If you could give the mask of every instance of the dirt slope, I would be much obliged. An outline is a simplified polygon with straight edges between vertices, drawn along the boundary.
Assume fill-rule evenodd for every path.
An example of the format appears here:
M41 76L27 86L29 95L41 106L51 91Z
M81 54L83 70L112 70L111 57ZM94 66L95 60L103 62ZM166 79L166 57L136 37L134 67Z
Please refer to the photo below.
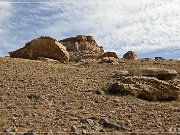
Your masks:
M115 96L104 94L100 95L96 94L96 91L106 88L112 83L114 82L114 74L120 70L132 68L137 69L141 67L157 67L177 70L180 74L180 61L135 61L137 62L129 61L124 61L120 62L120 65L106 64L70 63L62 64L58 63L29 60L6 58L0 58L0 132L3 132L8 129L13 129L17 132L25 132L29 131L55 133L66 134L72 132L83 133L114 132L112 134L123 132L144 132L148 133L155 132L169 132L169 130L175 130L180 132L180 101L162 102L150 102L142 100L129 96ZM100 121L106 119L113 121L108 125L103 125ZM178 76L172 83L178 84L180 77ZM116 128L116 124L120 127Z

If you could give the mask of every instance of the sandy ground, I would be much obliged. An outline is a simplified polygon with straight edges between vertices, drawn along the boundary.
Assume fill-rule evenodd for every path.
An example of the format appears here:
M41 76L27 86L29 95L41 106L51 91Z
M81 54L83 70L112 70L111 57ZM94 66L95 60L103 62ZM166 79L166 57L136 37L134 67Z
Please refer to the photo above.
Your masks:
M88 63L64 63L66 64L29 60L6 58L0 58L0 131L14 130L20 133L30 131L38 132L36 134L41 134L45 133L49 134L53 133L66 134L73 132L77 133L92 134L105 134L107 131L110 134L130 134L130 132L146 134L160 134L170 133L172 131L175 133L180 132L180 101L162 102L151 102L139 99L129 96L114 96L106 94L97 94L97 90L105 89L114 82L114 76L118 71L131 68L137 69L141 67L154 67L171 69L175 69L180 74L180 61L171 60L159 61L152 60L148 61L121 61L120 65ZM112 122L108 125L102 125L101 120L108 120ZM179 82L180 76L175 79L175 83Z

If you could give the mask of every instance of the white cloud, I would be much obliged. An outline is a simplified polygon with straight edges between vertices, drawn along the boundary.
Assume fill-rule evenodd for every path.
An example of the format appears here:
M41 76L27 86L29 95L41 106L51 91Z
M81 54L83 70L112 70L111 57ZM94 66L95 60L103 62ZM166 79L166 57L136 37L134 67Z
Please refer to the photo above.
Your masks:
M14 3L6 2L0 3L0 39L1 41L0 50L6 50L11 51L16 48L22 47L28 41L41 35L48 35L57 39L61 39L79 34L89 34L93 35L100 45L104 47L106 51L114 51L120 55L120 56L128 50L132 50L141 53L155 52L161 50L180 50L180 0L67 0L31 0L27 1L17 0L16 1L25 3Z
M4 55L4 50L8 47L11 45L8 43L9 36L8 38L8 29L6 27L7 23L9 23L8 20L11 15L12 15L12 10L11 12L12 6L12 4L7 2L0 2L0 42L1 40L0 49L0 54L3 55Z
M155 51L161 49L169 49L180 48L180 31L177 30L180 29L180 2L177 0L134 0L122 0L100 1L96 2L91 0L86 2L81 0L79 3L72 3L68 2L64 3L43 3L40 8L42 8L45 10L59 10L63 11L54 15L50 19L56 18L56 20L51 26L44 29L44 33L50 34L58 38L64 37L69 34L90 34L94 35L99 42L103 45L106 50L112 50L116 52L121 55L125 52L129 50L133 50L137 52L146 52Z

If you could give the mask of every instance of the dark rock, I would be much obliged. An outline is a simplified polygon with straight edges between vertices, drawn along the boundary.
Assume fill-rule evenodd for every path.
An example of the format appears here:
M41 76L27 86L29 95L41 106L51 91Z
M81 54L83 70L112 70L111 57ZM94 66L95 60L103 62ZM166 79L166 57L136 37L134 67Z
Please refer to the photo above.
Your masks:
M99 124L103 126L105 128L112 128L118 130L122 129L121 128L121 125L117 124L119 123L113 120L110 120L106 118L104 119L105 118L99 120Z
M166 60L162 57L155 57L155 60Z
M31 94L27 96L28 99L33 102L37 102L38 101L40 97L37 95L35 94Z
M24 133L24 135L38 135L36 133L32 131L27 131L29 132Z
M77 130L76 126L71 126L71 132L77 132Z
M116 95L132 95L129 93L131 93L127 87L125 86L127 85L122 84L117 82L117 83L112 84L109 88L108 91L109 94Z

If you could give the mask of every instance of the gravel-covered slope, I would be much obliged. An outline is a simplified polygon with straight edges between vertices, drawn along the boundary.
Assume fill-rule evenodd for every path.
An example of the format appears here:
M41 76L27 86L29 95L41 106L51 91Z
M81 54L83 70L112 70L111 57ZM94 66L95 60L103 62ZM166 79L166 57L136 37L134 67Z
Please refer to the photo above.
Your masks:
M147 67L157 67L173 69L180 73L180 61L162 61L164 62L156 61L135 61L137 62L124 61L120 62L120 65L107 64L69 63L64 64L29 60L6 58L0 58L0 131L3 132L6 130L14 130L17 132L25 132L29 131L55 133L62 133L66 134L70 132L87 133L100 132L113 132L112 134L116 132L144 132L149 133L156 132L169 132L169 130L175 130L180 132L180 101L162 102L150 102L142 100L129 96L115 96L104 94L101 90L107 88L110 84L114 82L114 75L120 70L132 68ZM177 84L180 78L179 75L173 82ZM101 91L97 94L97 90Z

